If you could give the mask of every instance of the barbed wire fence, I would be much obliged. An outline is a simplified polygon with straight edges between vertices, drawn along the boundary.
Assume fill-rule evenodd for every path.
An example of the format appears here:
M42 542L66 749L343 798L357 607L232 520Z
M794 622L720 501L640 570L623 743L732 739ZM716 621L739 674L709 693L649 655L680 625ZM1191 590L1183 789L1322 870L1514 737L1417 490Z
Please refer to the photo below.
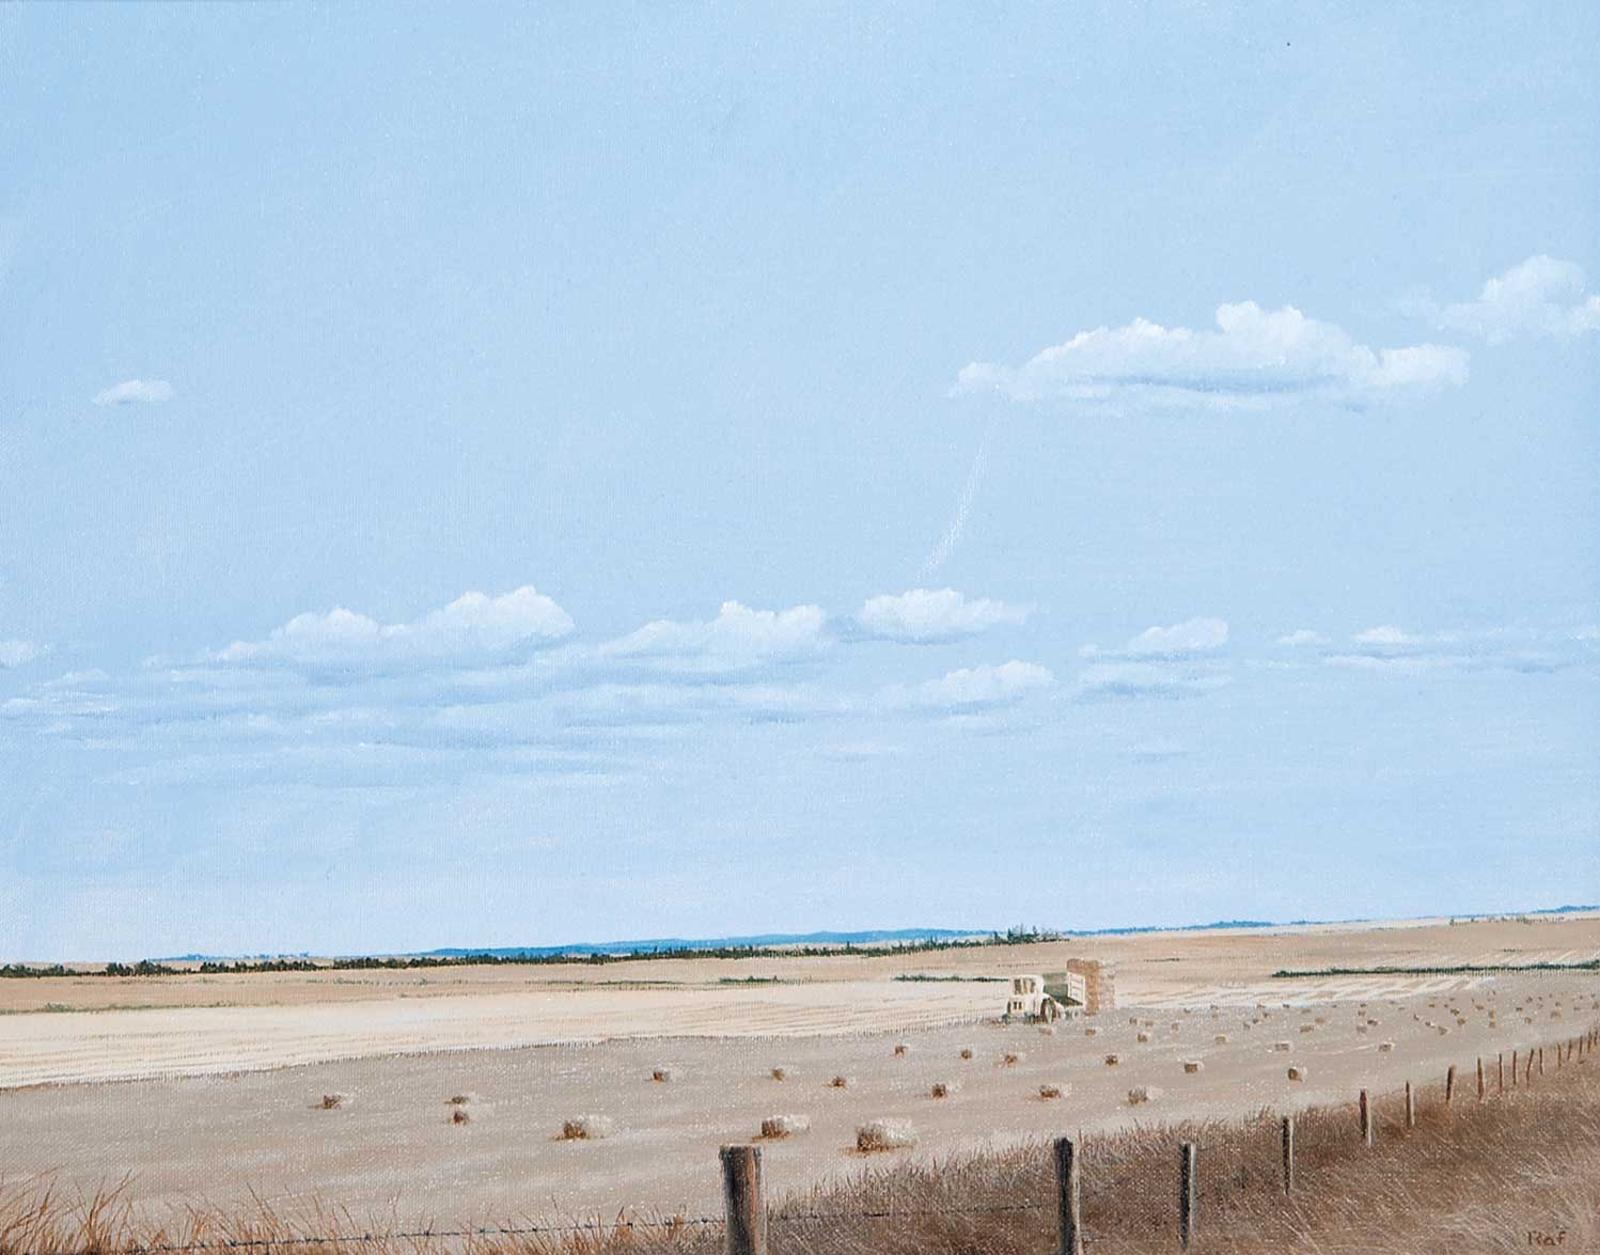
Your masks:
M1322 1166L1358 1148L1419 1127L1417 1092L1408 1080L1402 1090L1375 1095L1361 1089L1355 1102L1317 1106L1286 1115L1263 1111L1226 1136L1151 1127L1110 1139L1139 1142L1133 1151L1116 1152L1096 1144L1100 1137L1056 1138L1052 1143L1054 1196L1049 1199L919 1207L885 1205L833 1210L803 1210L790 1203L770 1210L766 1204L760 1147L750 1143L721 1148L724 1206L722 1215L646 1217L621 1215L617 1219L482 1226L429 1227L365 1232L221 1237L174 1242L100 1244L54 1255L200 1255L205 1252L261 1252L459 1242L522 1238L591 1239L595 1251L617 1236L637 1230L724 1232L727 1255L769 1255L771 1229L800 1226L1054 1213L1058 1255L1083 1255L1086 1234L1083 1201L1086 1185L1102 1194L1143 1189L1139 1175L1174 1162L1161 1157L1176 1150L1176 1192L1144 1191L1145 1228L1169 1231L1177 1251L1191 1248L1211 1180L1237 1188L1271 1188L1291 1196L1300 1186L1297 1175L1302 1164ZM1600 1027L1572 1037L1476 1059L1472 1073L1450 1066L1443 1082L1442 1108L1448 1112L1453 1102L1483 1104L1513 1096L1545 1075L1547 1048L1552 1070L1583 1062L1600 1046ZM1351 1106L1358 1117L1351 1128Z

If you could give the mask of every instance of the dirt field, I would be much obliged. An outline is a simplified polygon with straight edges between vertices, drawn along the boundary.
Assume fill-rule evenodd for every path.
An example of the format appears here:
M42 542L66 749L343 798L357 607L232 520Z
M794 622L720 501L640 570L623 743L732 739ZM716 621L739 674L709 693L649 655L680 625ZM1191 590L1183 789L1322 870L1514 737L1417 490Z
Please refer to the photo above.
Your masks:
M781 1193L858 1171L866 1161L852 1150L856 1125L880 1115L910 1118L922 1135L913 1154L922 1157L1042 1135L1347 1099L1357 1089L1436 1079L1453 1062L1470 1088L1474 1058L1513 1050L1567 1039L1600 1016L1594 972L1271 979L1276 968L1569 961L1600 955L1600 918L1572 917L1527 922L1160 934L923 954L250 976L0 981L0 1133L0 1178L13 1185L49 1177L66 1190L92 1189L130 1177L129 1192L152 1211L200 1202L237 1206L253 1193L290 1211L319 1198L362 1216L495 1223L530 1217L613 1215L623 1207L701 1214L717 1204L716 1146L754 1136L766 1115L807 1115L811 1132L768 1146L768 1181ZM1066 956L1100 957L1117 965L1118 1010L1064 1024L1053 1034L990 1022L1005 988L987 980L895 981L895 975L990 977L1056 968ZM614 1135L588 1143L557 1140L564 1119L591 1112L611 1118ZM1136 1084L1164 1091L1137 1109L1126 1098ZM929 1097L934 1081L956 1082L950 1098ZM1045 1083L1063 1086L1062 1099L1039 1098Z

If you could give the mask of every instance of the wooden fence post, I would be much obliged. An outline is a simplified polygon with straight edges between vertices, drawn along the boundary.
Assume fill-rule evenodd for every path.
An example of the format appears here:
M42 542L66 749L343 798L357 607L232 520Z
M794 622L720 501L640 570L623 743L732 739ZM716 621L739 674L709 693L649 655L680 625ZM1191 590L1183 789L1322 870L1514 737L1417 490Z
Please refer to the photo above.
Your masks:
M1073 1142L1070 1138L1060 1137L1054 1141L1054 1156L1057 1188L1058 1248L1059 1255L1083 1255L1083 1242L1081 1228L1081 1195L1078 1163Z
M1445 1087L1445 1102L1448 1107L1452 1103L1457 1071L1456 1066L1452 1064L1448 1067L1447 1071Z
M1503 1051L1497 1054L1497 1093L1503 1096L1505 1088L1504 1059Z
M1405 1083L1405 1126L1408 1131L1414 1129L1416 1124L1416 1117L1412 1082L1408 1079Z
M1515 1048L1511 1053L1511 1082L1512 1088L1516 1088L1518 1081L1519 1053Z
M1188 1251L1195 1237L1197 1216L1197 1145L1192 1142L1184 1142L1181 1147L1179 1190L1179 1236L1181 1249Z
M763 1197L760 1148L748 1145L729 1145L721 1148L726 1224L726 1250L729 1255L768 1255L767 1216Z
M1293 1116L1285 1115L1281 1122L1281 1149L1284 1191L1286 1195L1294 1193L1295 1179L1294 1123Z
M1364 1143L1369 1148L1374 1145L1374 1131L1371 1108L1367 1089L1362 1089L1359 1094L1359 1121L1361 1136Z
M1544 1051L1541 1045L1538 1049L1538 1075L1542 1077L1544 1074Z
M1477 1098L1480 1103L1486 1101L1486 1085L1482 1057L1478 1056L1476 1063Z

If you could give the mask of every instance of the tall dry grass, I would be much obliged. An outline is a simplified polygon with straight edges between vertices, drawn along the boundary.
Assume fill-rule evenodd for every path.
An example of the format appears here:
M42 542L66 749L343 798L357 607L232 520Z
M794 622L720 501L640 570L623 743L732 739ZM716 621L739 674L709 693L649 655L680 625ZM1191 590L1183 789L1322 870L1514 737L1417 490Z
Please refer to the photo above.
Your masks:
M1199 1143L1200 1191L1197 1251L1245 1255L1418 1255L1539 1249L1529 1233L1560 1237L1560 1250L1600 1252L1600 1066L1590 1060L1569 1063L1480 1106L1468 1084L1447 1111L1441 1084L1418 1086L1416 1129L1406 1130L1400 1093L1376 1098L1377 1145L1369 1150L1360 1141L1355 1103L1300 1113L1296 1128L1298 1190L1288 1198L1282 1191L1277 1118L1266 1112L1242 1121L1150 1127L1080 1140L1084 1227L1093 1255L1175 1252L1178 1147L1184 1140ZM289 1218L264 1205L231 1216L198 1209L165 1226L140 1221L124 1189L80 1200L55 1192L0 1189L0 1255L114 1255L199 1247L325 1255L375 1252L379 1255L690 1255L721 1251L724 1237L714 1217L624 1217L581 1225L528 1226L525 1233L425 1233L389 1225L376 1235L337 1210L317 1209ZM1047 1145L1033 1144L1009 1150L866 1170L850 1182L783 1198L770 1211L773 1255L937 1255L1039 1253L1055 1250L1054 1187Z

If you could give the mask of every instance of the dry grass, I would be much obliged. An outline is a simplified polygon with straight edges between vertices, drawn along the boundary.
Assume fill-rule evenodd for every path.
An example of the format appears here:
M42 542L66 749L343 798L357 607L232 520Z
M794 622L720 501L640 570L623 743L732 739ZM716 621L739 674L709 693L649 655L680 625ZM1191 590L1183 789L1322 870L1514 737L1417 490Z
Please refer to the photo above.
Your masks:
M1449 1111L1443 1106L1443 1081L1417 1087L1418 1127L1407 1132L1401 1094L1376 1098L1377 1145L1361 1146L1354 1102L1297 1116L1298 1190L1286 1199L1281 1188L1277 1116L1264 1112L1246 1121L1151 1127L1080 1139L1084 1226L1096 1255L1141 1255L1174 1251L1177 1147L1185 1140L1200 1144L1200 1203L1197 1251L1234 1255L1402 1255L1526 1251L1530 1232L1561 1235L1564 1250L1600 1250L1600 1067L1591 1058L1548 1065L1544 1077L1484 1103L1459 1095ZM373 1229L342 1213L315 1207L291 1217L266 1209L225 1215L196 1210L162 1227L140 1222L124 1190L75 1199L47 1190L7 1190L0 1184L0 1255L108 1255L201 1243L265 1252L267 1242L291 1242L295 1255L364 1251L382 1255L707 1255L723 1248L720 1228L697 1217L632 1216L520 1233L402 1235L352 1242ZM1053 1187L1048 1146L1033 1144L1004 1151L871 1167L849 1181L779 1201L770 1215L773 1255L831 1252L840 1255L958 1255L964 1251L1022 1255L1054 1249ZM779 1194L784 1183L771 1174L767 1188Z

